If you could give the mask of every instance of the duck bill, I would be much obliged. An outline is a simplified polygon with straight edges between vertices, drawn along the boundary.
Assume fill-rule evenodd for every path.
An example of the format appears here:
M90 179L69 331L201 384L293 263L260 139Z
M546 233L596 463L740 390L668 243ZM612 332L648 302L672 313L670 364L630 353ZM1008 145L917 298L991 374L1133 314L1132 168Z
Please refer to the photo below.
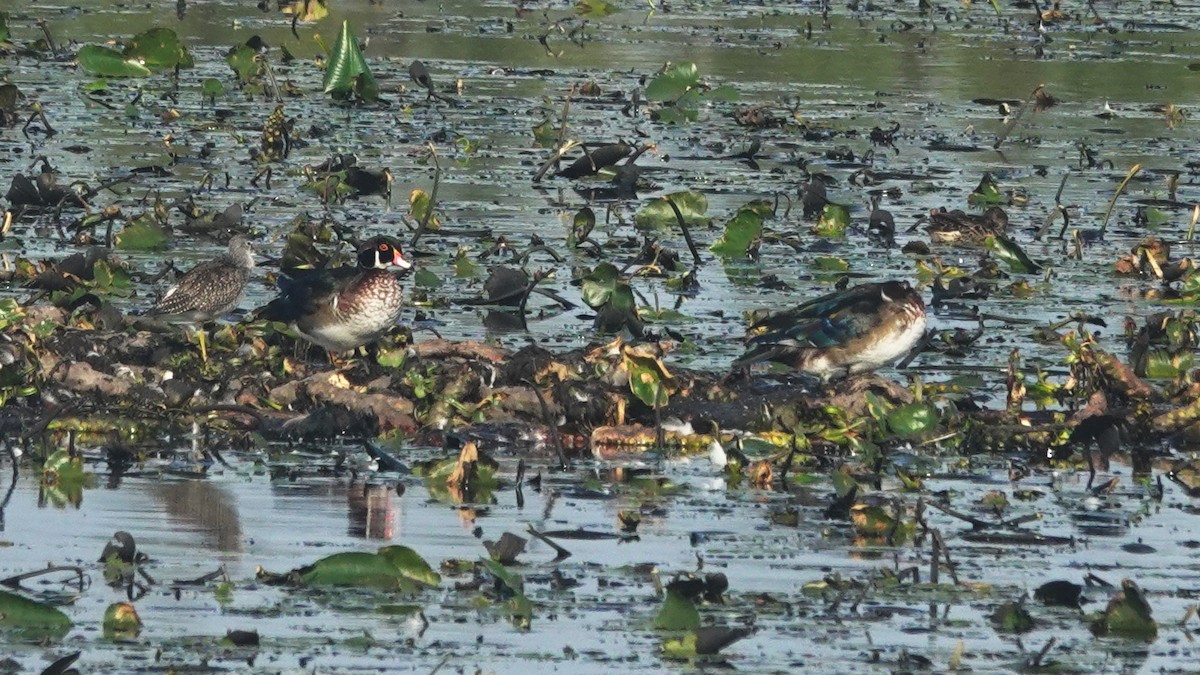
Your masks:
M403 270L407 270L412 267L412 263L402 255L401 251L395 247L392 263L395 266Z

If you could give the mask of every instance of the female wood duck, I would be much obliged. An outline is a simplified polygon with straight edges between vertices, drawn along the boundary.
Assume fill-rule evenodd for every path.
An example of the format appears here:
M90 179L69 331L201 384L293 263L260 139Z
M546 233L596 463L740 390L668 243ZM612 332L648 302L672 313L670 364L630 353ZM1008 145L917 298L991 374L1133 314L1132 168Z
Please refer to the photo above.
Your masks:
M282 294L265 307L264 319L289 323L301 336L334 354L352 350L375 340L397 323L403 306L403 291L399 278L387 269L394 266L406 271L412 265L402 254L399 242L390 237L378 236L365 241L357 252L357 266L308 271L278 280Z
M999 206L992 206L980 215L969 214L957 209L947 212L944 208L930 213L926 228L932 241L936 243L955 243L981 245L988 235L1005 235L1009 224L1007 214Z
M236 234L229 242L227 251L213 259L199 263L179 278L175 285L169 288L152 309L151 314L169 323L194 324L203 323L219 317L233 310L241 300L255 263L248 237ZM202 329L198 334L199 346L202 360L207 361L205 334Z
M733 363L735 367L766 361L779 362L823 379L871 371L889 363L906 354L924 337L926 326L925 306L920 295L905 281L888 281L880 283L867 283L819 297L790 310L773 314L755 322L749 330L748 351Z

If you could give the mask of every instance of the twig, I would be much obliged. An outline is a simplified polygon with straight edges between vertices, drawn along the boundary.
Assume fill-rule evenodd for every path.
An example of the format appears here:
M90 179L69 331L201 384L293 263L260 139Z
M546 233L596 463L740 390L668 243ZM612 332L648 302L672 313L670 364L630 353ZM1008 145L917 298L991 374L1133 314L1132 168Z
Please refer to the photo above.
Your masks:
M529 379L522 380L529 385L538 400L544 422L549 428L551 432L551 436L559 464L560 470L565 471L569 468L565 456L560 433L555 421L551 418L548 406L543 395L537 385Z
M1023 117L1026 110L1032 106L1035 102L1038 94L1045 86L1044 84L1039 84L1020 108L1011 116L1006 124L998 135L992 146L994 150L998 150L1018 124Z
M701 264L702 260L700 255L692 238L684 217L681 211L670 197L664 197L664 198L674 213L680 226L689 249L692 254L695 265Z
M1124 179L1118 186L1114 192L1107 207L1100 230L1101 236L1106 230L1110 216L1116 201L1125 189L1130 180L1141 170L1143 164L1139 163L1132 167Z
M415 248L420 238L424 233L433 214L435 209L440 180L441 169L435 146L431 142L427 144L435 167L435 172L427 210L418 225L417 229L414 233L410 243L410 248Z
M562 561L572 556L572 553L533 528L532 524L527 524L527 531L530 535L551 547L557 553L554 562Z
M75 566L54 566L52 565L45 568L8 577L4 579L0 579L0 585L7 586L13 588L19 588L22 581L40 576L61 572L73 572L77 578L81 591L84 587L84 581L87 577L81 567Z

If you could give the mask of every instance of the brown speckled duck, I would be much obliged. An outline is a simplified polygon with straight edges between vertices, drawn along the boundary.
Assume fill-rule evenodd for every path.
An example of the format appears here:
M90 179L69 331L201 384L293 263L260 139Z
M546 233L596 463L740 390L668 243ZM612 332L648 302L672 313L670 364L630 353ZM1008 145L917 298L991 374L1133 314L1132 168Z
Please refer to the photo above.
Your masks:
M949 243L981 245L988 235L1005 235L1009 224L1007 214L999 206L992 206L980 215L970 214L957 209L950 211L942 209L930 213L926 227L932 241L936 243Z

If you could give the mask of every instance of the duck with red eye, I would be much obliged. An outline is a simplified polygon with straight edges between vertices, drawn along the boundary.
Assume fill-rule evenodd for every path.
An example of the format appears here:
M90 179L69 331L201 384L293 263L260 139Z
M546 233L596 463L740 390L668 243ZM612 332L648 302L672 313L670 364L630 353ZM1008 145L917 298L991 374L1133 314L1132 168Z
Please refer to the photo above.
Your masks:
M378 236L366 240L358 249L356 266L317 270L303 270L279 278L280 296L266 305L263 316L268 320L286 322L303 338L326 349L332 354L346 352L375 341L396 324L403 308L403 288L398 277L391 269L409 270L412 263L404 257L399 242L392 237Z

